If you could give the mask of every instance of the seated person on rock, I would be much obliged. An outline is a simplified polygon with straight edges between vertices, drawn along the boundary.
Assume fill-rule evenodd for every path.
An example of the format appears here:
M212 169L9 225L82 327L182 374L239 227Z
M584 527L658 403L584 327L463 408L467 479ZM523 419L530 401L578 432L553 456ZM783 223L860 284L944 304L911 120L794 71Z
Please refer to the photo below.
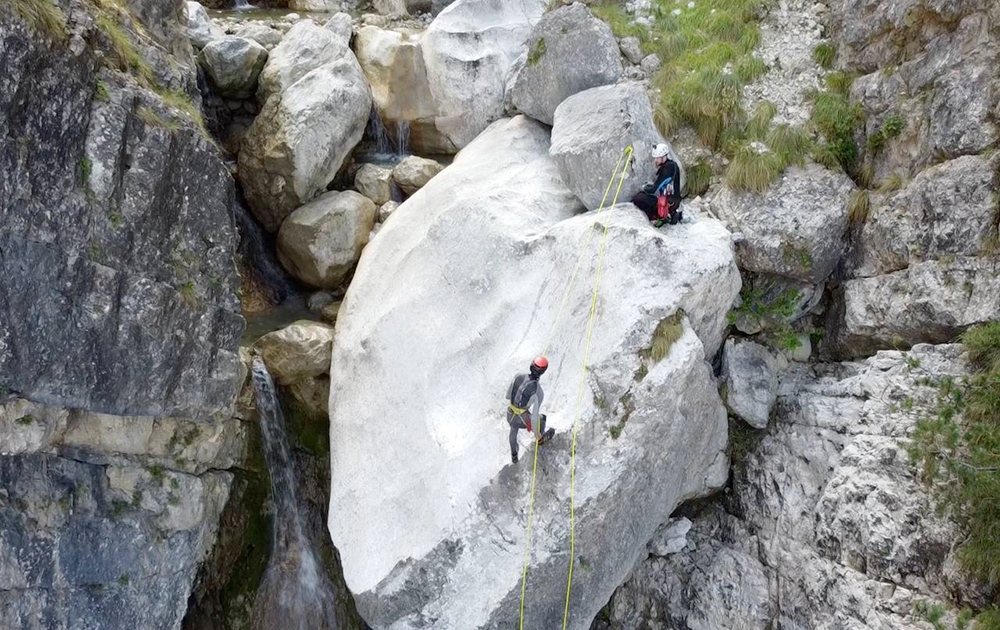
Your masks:
M651 153L656 169L655 182L645 184L631 201L646 214L650 221L657 222L657 227L665 221L670 224L675 224L681 221L683 217L680 207L681 192L683 184L683 170L678 159L669 144L662 143L655 146Z
M512 462L518 463L518 453L517 434L520 429L525 429L532 433L532 418L539 418L534 432L539 445L551 439L555 432L554 429L545 430L546 416L538 414L544 395L538 379L547 370L548 362L544 356L539 356L533 360L529 369L529 373L516 375L508 389L507 396L508 401L507 420L510 427L509 438Z

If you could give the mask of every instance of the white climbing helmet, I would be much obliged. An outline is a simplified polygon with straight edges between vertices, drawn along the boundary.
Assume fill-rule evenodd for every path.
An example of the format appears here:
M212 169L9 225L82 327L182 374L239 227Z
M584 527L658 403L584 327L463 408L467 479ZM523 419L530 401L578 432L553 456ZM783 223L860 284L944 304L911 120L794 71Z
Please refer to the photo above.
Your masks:
M655 146L651 153L651 157L656 158L667 157L670 153L670 148L668 144L664 143L660 143Z

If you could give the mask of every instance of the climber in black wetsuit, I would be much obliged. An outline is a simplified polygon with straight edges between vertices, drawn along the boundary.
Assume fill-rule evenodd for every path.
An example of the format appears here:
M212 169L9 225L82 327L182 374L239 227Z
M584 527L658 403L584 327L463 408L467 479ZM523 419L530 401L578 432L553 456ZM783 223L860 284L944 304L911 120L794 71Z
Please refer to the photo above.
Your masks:
M548 360L543 356L539 356L531 363L528 374L520 374L514 378L507 392L508 407L507 412L507 421L510 426L509 438L512 462L518 463L517 432L522 428L535 433L538 444L542 444L551 439L555 432L554 429L545 430L546 416L539 413L544 394L539 379L548 367ZM532 418L536 418L537 422L532 427Z
M633 197L632 202L644 212L651 222L663 220L674 225L683 219L680 203L683 181L683 170L676 156L669 145L664 142L655 146L651 153L657 170L654 182L645 184L642 190ZM666 216L660 217L658 211L658 199L661 195L665 197L667 207Z

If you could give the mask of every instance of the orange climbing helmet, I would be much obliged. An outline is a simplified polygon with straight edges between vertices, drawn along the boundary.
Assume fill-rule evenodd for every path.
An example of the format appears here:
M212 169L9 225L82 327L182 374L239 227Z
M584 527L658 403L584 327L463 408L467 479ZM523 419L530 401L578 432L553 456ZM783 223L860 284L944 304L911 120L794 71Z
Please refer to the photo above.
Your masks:
M548 367L548 359L544 356L537 356L532 362L530 368L530 372L532 375L537 377L542 375Z

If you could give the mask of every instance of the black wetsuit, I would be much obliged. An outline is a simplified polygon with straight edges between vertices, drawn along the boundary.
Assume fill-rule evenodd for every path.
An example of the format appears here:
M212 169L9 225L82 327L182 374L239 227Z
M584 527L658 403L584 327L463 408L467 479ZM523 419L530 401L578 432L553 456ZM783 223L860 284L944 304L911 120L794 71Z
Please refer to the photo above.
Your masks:
M545 432L545 416L540 414L540 407L544 397L543 391L537 378L528 374L522 374L515 377L510 386L507 393L508 402L507 419L510 429L509 439L512 456L517 454L517 432L521 429L534 430L537 439L541 439ZM532 427L532 418L539 420Z
M633 197L632 203L644 211L648 218L652 221L659 219L657 211L657 195L666 193L670 217L677 217L677 212L672 212L679 208L681 196L680 175L680 170L677 164L668 158L657 170L655 182L652 186L648 185Z

